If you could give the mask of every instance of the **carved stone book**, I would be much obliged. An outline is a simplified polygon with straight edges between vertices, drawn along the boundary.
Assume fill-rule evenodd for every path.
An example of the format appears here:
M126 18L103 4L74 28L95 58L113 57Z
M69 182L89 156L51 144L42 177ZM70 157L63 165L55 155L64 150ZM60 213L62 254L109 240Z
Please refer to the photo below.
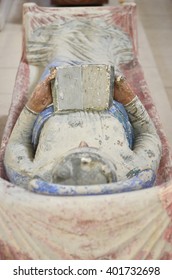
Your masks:
M56 78L52 85L52 93L53 97L54 111L80 110L103 110L107 109L111 106L113 98L114 80L114 70L113 66L109 65L100 65L86 64L82 65L70 66L66 65L62 67L58 67L57 72Z

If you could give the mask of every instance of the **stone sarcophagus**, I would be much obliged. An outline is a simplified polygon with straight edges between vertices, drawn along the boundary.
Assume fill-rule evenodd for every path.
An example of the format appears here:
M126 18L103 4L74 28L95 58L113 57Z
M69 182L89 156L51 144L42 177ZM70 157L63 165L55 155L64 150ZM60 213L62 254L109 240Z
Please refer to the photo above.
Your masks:
M9 114L2 140L0 152L0 245L0 259L52 259L56 260L85 259L126 259L172 259L172 155L154 104L137 57L136 14L136 8L135 4L113 7L61 8L44 8L28 2L24 7L23 47L22 55L17 75ZM9 182L4 169L4 154L13 128L28 98L29 94L39 80L43 69L56 55L64 55L66 49L65 55L72 61L77 58L84 60L87 53L94 63L114 65L118 64L146 108L156 127L163 146L162 157L157 176L155 186L151 188L139 189L137 180L130 192L126 187L125 192L121 192L121 184L118 193L106 193L102 185L102 195L95 195L96 189L92 195L86 195L89 189L86 185L81 195L82 186L71 186L70 195L67 191L67 187L59 188L60 194L56 196L52 195L55 187L52 183L48 196L34 192L34 181L32 192L27 185L25 189ZM85 169L87 163L84 157L82 163ZM75 119L69 119L71 128ZM82 41L78 39L82 37L75 34L83 34ZM66 105L61 102L59 109ZM63 4L70 1L57 1ZM79 188L80 196L75 195ZM76 45L77 53L72 51ZM49 144L49 135L47 135L47 144Z

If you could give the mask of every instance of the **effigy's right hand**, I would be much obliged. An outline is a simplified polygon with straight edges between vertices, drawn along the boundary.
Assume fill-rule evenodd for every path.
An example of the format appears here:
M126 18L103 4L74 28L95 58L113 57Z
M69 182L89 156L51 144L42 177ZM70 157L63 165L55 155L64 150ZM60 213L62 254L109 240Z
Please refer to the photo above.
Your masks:
M39 113L45 109L46 107L52 103L51 83L51 82L55 77L57 71L58 70L54 69L53 70L49 76L42 82L37 85L32 94L26 105L30 110L36 112L34 113Z

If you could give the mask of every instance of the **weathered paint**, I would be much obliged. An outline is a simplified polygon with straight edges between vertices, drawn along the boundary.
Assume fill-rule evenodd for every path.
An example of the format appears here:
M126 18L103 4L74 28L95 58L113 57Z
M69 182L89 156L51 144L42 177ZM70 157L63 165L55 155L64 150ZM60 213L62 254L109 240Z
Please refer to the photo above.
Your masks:
M57 197L38 195L13 185L6 180L3 164L4 151L13 127L27 99L27 95L32 84L32 76L37 81L40 74L36 67L27 64L26 55L26 33L32 34L31 30L64 17L70 17L85 16L90 18L95 17L103 17L107 19L110 25L116 25L129 34L132 39L135 53L137 44L135 20L135 5L125 5L118 7L111 7L80 9L68 9L60 10L56 8L51 9L39 7L30 3L24 5L24 40L22 61L19 66L10 110L2 141L0 153L0 171L1 175L0 182L0 222L1 226L0 237L0 259L7 259L107 259L172 259L172 244L171 240L172 226L172 182L172 158L170 149L144 77L142 69L136 57L130 64L122 66L123 71L145 106L156 126L163 145L162 158L157 176L157 187L139 191L99 196Z

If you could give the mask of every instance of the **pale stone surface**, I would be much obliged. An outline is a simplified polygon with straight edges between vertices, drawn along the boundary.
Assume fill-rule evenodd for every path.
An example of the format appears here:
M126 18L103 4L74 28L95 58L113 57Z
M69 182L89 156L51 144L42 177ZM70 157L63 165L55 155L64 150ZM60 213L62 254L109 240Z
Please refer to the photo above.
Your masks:
M147 81L155 102L166 133L170 144L172 145L172 140L171 125L168 120L172 113L170 106L172 106L172 91L171 78L168 78L168 85L162 78L167 77L171 77L170 72L172 69L169 62L168 67L168 72L167 74L165 63L167 60L166 56L168 55L166 48L169 48L168 39L171 40L171 30L169 25L167 30L162 30L161 25L157 23L159 35L162 34L162 38L164 38L163 34L169 32L169 36L162 40L156 39L156 45L152 43L151 37L148 32L150 32L145 25L147 19L147 15L149 12L149 27L151 26L151 32L155 31L154 20L161 22L164 21L170 22L171 18L171 8L172 2L169 0L158 0L137 0L138 10L142 16L138 16L139 27L138 25L139 45L139 54L141 62L145 75L146 81ZM19 62L21 55L21 41L22 37L21 18L21 14L17 15L21 10L14 4L19 0L15 0L10 15L10 23L8 22L0 33L0 71L1 69L0 82L1 86L0 91L0 96L7 101L0 103L0 118L2 115L1 124L4 128L4 121L3 123L4 116L7 116L10 105L10 97L11 99L14 85L14 80L16 75ZM34 75L30 93L36 84L35 76L39 78L41 74L40 70L38 68L39 74ZM47 6L49 1L33 1L40 5ZM118 4L118 0L109 0L109 5L112 6ZM13 24L16 17L20 18L20 24ZM6 83L6 78L4 80L4 73L6 77L6 73L7 71L9 78L8 83ZM159 91L153 89L157 87L157 80L158 78L158 83L162 85L158 90ZM153 57L153 54L158 51L160 54ZM156 73L156 78L152 76L152 71ZM159 68L161 68L161 74L164 75L160 77ZM163 14L164 15L163 19L158 16ZM33 68L29 73L33 74ZM11 44L9 44L9 37L11 40ZM158 5L154 3L158 1ZM15 17L11 15L15 13ZM4 102L7 105L3 106ZM161 62L163 58L164 63ZM2 90L3 87L6 91ZM166 98L168 93L168 99ZM0 138L1 139L2 132Z
M161 186L145 190L115 195L98 196L84 197L48 197L27 192L20 188L14 187L6 181L0 178L1 222L3 230L1 233L1 258L10 259L95 259L171 259L172 244L170 239L172 223L171 225L172 185L166 183ZM8 110L1 105L1 114L6 114ZM159 104L162 100L161 91L158 90ZM149 81L153 84L157 81L153 78ZM142 52L147 52L147 48L142 47ZM20 32L16 32L16 39L20 34ZM5 54L6 47L1 51ZM13 46L11 43L11 51L13 51ZM148 0L147 4L153 2ZM0 80L3 82L3 75ZM144 0L138 2L144 3Z

